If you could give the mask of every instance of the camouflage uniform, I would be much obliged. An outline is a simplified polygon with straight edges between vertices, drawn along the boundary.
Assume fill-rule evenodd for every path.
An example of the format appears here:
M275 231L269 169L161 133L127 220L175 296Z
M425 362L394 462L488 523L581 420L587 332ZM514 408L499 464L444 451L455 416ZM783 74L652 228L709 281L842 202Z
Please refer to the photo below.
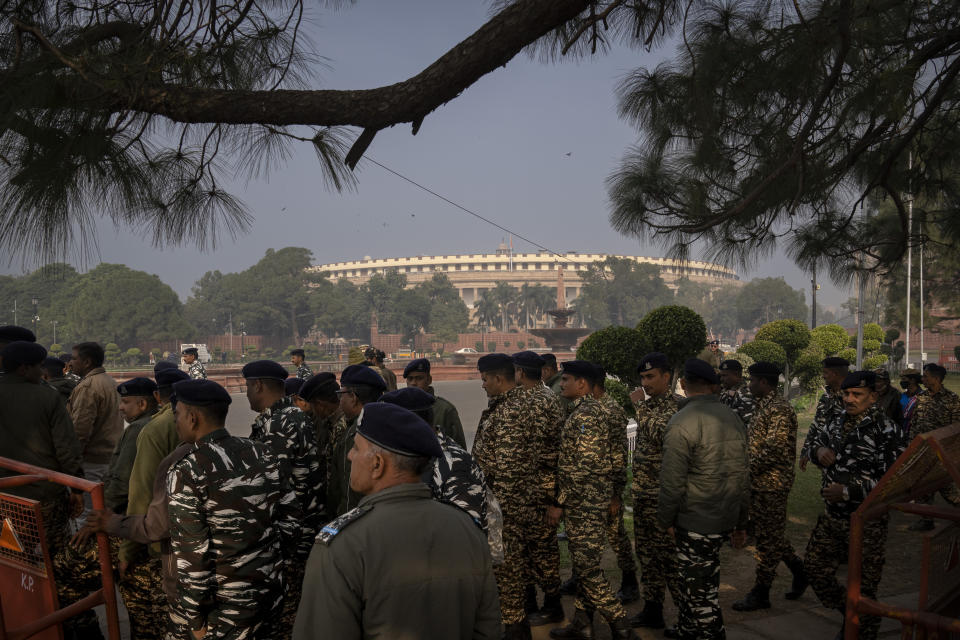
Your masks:
M637 422L636 443L633 460L633 482L635 547L640 566L644 601L663 604L665 588L669 587L672 594L677 596L675 545L674 540L657 525L657 515L664 432L670 419L678 411L678 397L668 392L636 404L637 412Z
M600 403L591 396L583 396L572 403L573 410L562 427L558 468L558 488L557 501L564 507L564 516L573 571L578 581L578 593L575 608L582 611L599 611L608 622L624 619L626 614L605 577L601 565L602 556L606 541L606 524L609 504L613 489L614 464L610 454L610 430L607 413Z
M483 473L470 455L451 438L443 434L437 435L444 454L442 458L435 459L431 469L424 473L423 480L430 488L436 500L454 505L466 512L483 531L487 533L487 518L486 487Z
M207 627L207 637L236 639L264 637L273 632L269 625L279 614L283 601L282 560L287 551L293 557L301 538L297 500L283 478L279 462L272 454L268 445L229 435L225 429L218 429L197 441L180 460L173 463L166 478L169 497L170 541L178 572L177 600L170 617L176 633ZM263 623L266 633L258 630Z
M749 452L751 485L751 516L757 541L756 585L771 587L777 568L781 561L790 564L796 557L795 551L785 536L788 496L794 480L794 468L796 453L797 420L795 411L783 397L774 391L756 401L756 408L747 431Z
M316 430L318 457L325 481L325 487L329 487L332 467L330 461L334 442L341 437L346 430L346 420L342 412L339 408L326 417L314 416L314 422ZM323 520L328 521L333 518L331 511L333 507L329 502L325 506Z
M623 574L636 573L636 566L633 556L633 549L625 528L623 518L624 509L622 499L626 487L628 456L628 448L627 431L628 417L623 409L611 394L606 393L598 400L606 414L609 427L610 443L609 443L612 468L611 479L612 489L611 498L620 498L621 506L617 513L611 516L608 510L606 527L608 540L616 555L618 566Z
M720 549L726 538L725 534L702 534L680 528L676 528L676 560L683 569L678 575L676 588L681 597L675 599L678 609L678 620L677 629L680 638L691 640L720 639L725 638L724 623L716 597L719 589Z
M253 424L250 439L267 444L279 462L282 477L289 479L301 509L303 518L299 524L300 534L294 561L284 564L284 574L287 587L281 618L274 625L279 637L290 636L299 603L305 561L312 548L314 539L323 524L325 492L324 473L320 466L315 430L307 415L296 406L291 397L284 397L260 413Z
M835 574L838 566L846 557L849 544L849 518L904 449L902 428L887 417L881 408L875 405L859 416L851 416L844 412L837 416L823 430L818 430L810 441L812 463L821 466L815 455L818 448L827 447L836 453L836 461L830 467L822 467L822 487L837 483L848 487L849 499L839 502L825 502L825 512L820 516L807 544L804 561L804 568L808 579L823 606L845 612L847 590L836 581ZM864 531L861 590L864 596L875 599L884 563L888 516L867 522ZM873 639L877 637L880 621L878 617L862 616L859 638Z
M917 434L927 433L960 421L960 396L945 387L935 394L926 389L923 394L918 396L916 407L911 416L912 433ZM954 506L960 506L960 491L953 483L939 490L940 495ZM928 503L933 501L934 493L921 501Z
M191 379L206 379L207 375L205 369L203 365L199 360L196 360L189 366L188 373Z
M516 387L489 399L488 408L482 412L473 448L472 454L502 508L503 516L503 541L506 559L495 570L499 590L502 619L505 624L517 624L525 619L524 593L529 559L530 543L540 497L538 478L537 434L527 427L535 418L537 407L531 403L529 394L522 387Z
M736 387L722 390L720 398L722 403L730 408L738 415L745 426L749 427L750 420L755 411L756 402L755 398L749 389L747 380L742 380Z
M295 375L298 379L305 380L312 376L312 372L308 365L304 361L299 365L298 365L296 370Z
M843 413L844 407L841 390L828 389L819 398L815 413L814 421L810 425L801 450L801 456L813 461L816 457L816 446L811 452L811 442L818 437L818 433L823 431L835 418Z
M559 452L560 433L565 414L557 396L541 384L525 390L531 405L534 409L531 421L524 426L534 433L539 451L537 481L540 491L537 497L535 522L530 533L530 554L531 584L536 582L547 597L558 596L561 582L559 569L560 559L556 526L545 523L546 508L554 504L557 482L557 464Z

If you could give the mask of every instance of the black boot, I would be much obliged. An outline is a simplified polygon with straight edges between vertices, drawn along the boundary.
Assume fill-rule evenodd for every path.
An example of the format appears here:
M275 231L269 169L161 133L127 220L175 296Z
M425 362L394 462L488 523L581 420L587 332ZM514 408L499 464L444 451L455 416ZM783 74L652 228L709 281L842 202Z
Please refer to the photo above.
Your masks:
M611 638L615 640L637 640L637 636L631 627L628 618L622 618L610 623L611 634Z
M732 608L737 611L745 612L771 608L771 604L769 598L769 586L762 586L757 584L749 591L743 599L733 603Z
M558 593L552 596L546 595L544 601L544 606L538 611L528 615L528 619L531 626L540 626L549 624L562 622L565 617L560 594Z
M582 609L577 609L574 618L567 626L550 630L549 634L551 638L559 639L578 640L592 640L594 636L592 625L592 616Z
M639 587L635 572L627 572L622 575L620 590L615 594L622 604L628 604L639 600Z
M645 601L643 610L628 620L631 627L644 627L656 629L664 628L665 624L663 616L663 604L650 601Z
M536 613L539 609L537 598L536 588L532 585L527 585L525 592L525 610L527 614Z
M795 600L801 597L805 591L809 583L807 579L804 567L803 562L800 558L795 556L787 565L793 575L791 589L785 594L785 598L789 600Z
M502 640L530 640L532 639L530 624L526 621L518 623L513 623L505 625L504 633L502 636Z
M560 587L560 593L563 595L576 595L578 586L577 580L575 576L570 576L572 577L563 582Z

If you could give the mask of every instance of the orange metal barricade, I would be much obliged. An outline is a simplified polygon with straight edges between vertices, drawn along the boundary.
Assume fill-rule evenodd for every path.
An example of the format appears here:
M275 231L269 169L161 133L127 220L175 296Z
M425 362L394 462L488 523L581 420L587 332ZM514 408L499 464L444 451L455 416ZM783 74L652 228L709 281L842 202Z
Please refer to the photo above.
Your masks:
M106 610L109 640L121 640L113 574L107 535L97 534L98 553L101 571L102 587L68 607L58 608L51 561L44 536L42 519L38 502L0 493L4 517L0 519L0 622L0 640L24 640L34 636L45 639L61 638L60 624L81 612L103 604ZM97 483L5 458L0 457L0 467L23 475L0 478L0 489L45 481L90 493L94 509L105 508L102 483ZM37 618L34 612L39 610L48 611ZM6 619L17 626L8 629ZM22 609L16 605L27 603Z
M960 639L960 517L960 508L937 506L913 502L953 483L960 487L960 424L954 424L916 437L885 475L851 518L847 583L846 640L857 640L861 615L869 615L896 619L902 624L902 639ZM865 597L861 592L864 526L866 522L883 517L893 510L946 522L923 536L920 591L916 609L909 609Z

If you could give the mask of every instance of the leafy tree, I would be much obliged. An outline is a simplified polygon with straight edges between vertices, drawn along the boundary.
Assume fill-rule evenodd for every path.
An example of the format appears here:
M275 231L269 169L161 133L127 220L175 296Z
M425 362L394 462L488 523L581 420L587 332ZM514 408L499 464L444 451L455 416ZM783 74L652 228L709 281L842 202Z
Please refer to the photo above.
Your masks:
M482 327L496 327L500 317L498 306L494 300L484 292L474 304L475 314L478 325Z
M897 339L901 335L899 330L895 328L891 328L885 332L883 342L892 345Z
M611 395L624 410L631 417L636 415L636 410L630 396L630 388L622 381L609 377L604 381L604 386L607 393Z
M490 299L497 307L500 316L499 327L501 331L507 331L512 320L516 317L519 300L519 290L508 283L504 281L497 281L493 288L483 292L482 296Z
M840 326L835 324L824 324L816 327L810 331L811 338L811 342L817 345L823 352L825 357L834 355L846 347L849 337L847 331Z
M804 349L803 349L796 359L793 371L799 382L802 389L807 392L813 392L823 386L822 369L822 362L826 355L823 349L818 342L813 341Z
M778 320L764 325L756 334L756 340L773 342L781 346L785 354L784 371L784 391L785 397L789 397L789 391L793 377L792 370L801 351L810 344L810 331L802 321L796 320Z
M64 350L62 345L58 343L50 344L49 353L52 357L57 357L64 353Z
M730 359L738 361L742 366L744 371L755 362L750 356L742 352L739 351L735 352L725 353L725 359Z
M880 325L875 323L866 323L863 330L864 340L869 340L878 342L882 342L885 336L884 331Z
M954 358L960 361L960 345L956 345L953 350L954 354Z
M738 327L751 328L779 319L790 319L804 321L808 316L808 309L804 299L804 292L790 287L782 277L770 277L753 279L741 288L736 299Z
M580 294L573 304L586 326L594 329L612 325L623 326L636 324L644 315L659 306L673 302L673 295L661 278L659 268L655 265L641 263L627 258L618 258L612 256L588 266L587 271L580 273L582 284Z
M109 342L104 345L104 351L105 361L110 364L115 366L120 355L121 351L118 345L113 342Z
M126 358L129 365L132 366L139 364L141 358L142 352L140 348L132 347L127 349L125 353Z
M582 341L576 352L577 359L585 360L602 365L607 372L632 387L639 385L640 381L637 366L644 355L653 350L645 337L639 330L627 327L611 326L594 332Z
M523 321L523 327L527 329L531 328L531 320L536 321L548 310L555 306L555 293L551 288L544 285L524 283L519 289L518 300L519 304L518 308L519 314Z
M517 346L518 350L524 350L526 347L526 343L523 341L517 341Z
M431 279L418 284L415 289L428 301L428 317L425 329L435 335L436 339L442 343L456 342L459 333L465 331L469 323L469 311L446 274L436 272Z
M487 351L490 352L495 352L497 348L497 343L492 341L487 343Z
M842 358L854 364L856 360L856 348L847 347L839 352L837 355Z
M785 350L777 343L771 341L758 339L743 344L738 350L739 353L743 353L754 359L754 361L761 361L770 362L777 365L782 368L787 364L787 356Z
M637 325L637 329L651 349L665 354L673 367L675 374L680 371L685 360L696 356L706 343L706 328L702 318L689 308L677 305L671 305L658 308L645 315Z
M864 370L872 370L886 365L888 360L888 356L881 354L875 354L868 357L865 357L862 364Z
M369 340L371 310L368 298L364 296L358 287L345 279L341 279L335 283L325 280L313 286L309 300L311 315L315 318L315 327L328 337L340 337L351 339Z

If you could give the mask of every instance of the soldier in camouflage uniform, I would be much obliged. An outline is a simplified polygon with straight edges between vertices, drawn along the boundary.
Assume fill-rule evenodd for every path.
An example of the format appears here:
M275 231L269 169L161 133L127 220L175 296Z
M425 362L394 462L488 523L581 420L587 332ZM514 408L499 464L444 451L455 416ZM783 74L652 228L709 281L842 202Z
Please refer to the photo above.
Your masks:
M929 363L924 366L921 380L926 389L924 393L918 397L916 408L911 417L912 434L916 435L926 433L955 423L960 422L960 396L943 386L947 369L935 363ZM940 495L954 506L960 506L960 493L956 485L951 484L940 490ZM909 527L913 530L928 531L934 528L935 523L928 519L921 519ZM923 502L931 503L934 496L930 495Z
M430 487L435 499L455 506L467 513L478 527L487 533L487 489L482 471L470 455L452 439L434 428L443 455L436 457L422 476L424 483ZM432 424L432 407L435 403L435 397L416 387L407 387L384 394L379 401L400 406L419 416L428 424Z
M279 461L282 476L289 479L298 500L302 514L300 539L293 561L285 565L284 574L287 590L281 618L275 624L276 637L282 638L290 636L299 603L304 564L323 522L325 491L324 476L317 449L316 432L307 415L296 406L290 397L284 395L284 380L288 373L283 366L273 361L263 360L247 363L241 371L247 383L247 395L251 410L260 411L252 426L250 439L267 445Z
M601 568L601 560L607 537L606 526L613 487L614 466L610 453L610 427L607 413L591 393L599 372L593 364L583 361L570 361L563 364L562 392L572 403L573 409L562 428L558 471L558 491L556 499L560 506L549 508L550 515L557 516L562 508L569 542L569 549L574 572L578 581L578 593L575 603L575 615L568 626L550 631L551 638L593 638L592 620L594 612L599 612L610 626L613 638L636 638L622 605L616 598Z
M340 388L335 375L329 372L320 372L310 377L302 386L299 394L306 414L312 419L316 432L318 457L324 480L324 486L329 488L331 469L330 460L333 442L342 437L347 425L336 391ZM334 518L331 505L325 504L322 520L326 522Z
M482 412L473 447L472 454L501 507L503 515L503 541L505 556L503 564L495 568L505 635L508 640L529 638L531 632L525 609L525 587L527 583L531 540L536 528L537 507L541 504L538 445L538 434L528 427L536 418L537 406L532 403L529 392L516 385L514 363L509 355L497 353L483 356L478 359L477 367L481 374L483 388L488 397L488 407Z
M733 547L742 547L746 537L745 528L749 512L749 466L746 432L738 416L720 402L714 391L719 379L713 367L704 361L690 358L685 363L681 385L687 397L683 407L671 418L664 435L657 518L660 527L675 537L679 598L674 597L678 610L678 625L666 636L690 640L720 640L726 637L719 601L720 571L720 548L729 535Z
M176 383L176 424L181 440L191 445L183 457L172 464L167 476L170 543L178 572L178 598L170 617L177 628L208 635L212 639L273 637L284 600L283 562L293 562L302 539L297 498L283 477L280 463L268 444L231 436L223 426L231 398L224 388L211 381L192 380Z
M799 468L804 472L808 462L813 459L815 451L811 451L811 443L825 427L844 411L841 387L840 386L845 378L849 371L849 362L843 358L835 357L828 357L822 361L822 374L825 384L825 393L821 395L816 408L814 420L810 426L800 452Z
M434 396L436 400L433 406L433 425L435 429L450 437L462 448L466 449L465 437L461 421L456 407L447 400L437 395L432 385L432 378L430 374L430 361L425 358L419 358L410 361L404 369L403 376L408 387L417 387Z
M541 370L544 364L543 358L531 351L522 351L512 355L517 384L527 393L527 401L531 409L531 421L524 426L533 433L537 443L538 459L538 490L535 521L529 537L530 550L527 592L525 596L531 627L562 621L564 617L560 588L560 560L556 523L551 523L546 517L547 507L555 503L557 470L560 430L565 416L563 408L558 399L542 382ZM537 606L534 584L538 584L544 594L544 603L542 609Z
M752 415L755 409L755 400L746 381L742 376L742 364L736 360L729 359L722 362L719 367L719 375L721 383L721 402L733 410L741 419L744 425L748 427Z
M341 374L340 387L336 392L339 398L340 408L346 420L345 430L340 434L331 434L330 472L327 493L327 510L333 517L337 517L354 508L363 496L352 490L349 482L351 465L348 454L354 443L357 421L365 404L377 401L386 390L384 379L367 365L352 365L345 368Z
M199 353L197 348L192 347L183 350L182 355L185 364L188 365L188 373L191 379L206 379L207 375L204 366L199 360Z
M312 371L305 362L305 350L297 348L290 351L291 362L296 369L295 373L295 377L301 380L306 380L312 375Z
M848 375L841 384L844 396L844 411L832 419L825 429L818 430L810 442L811 462L822 469L822 495L825 502L825 512L820 515L808 542L804 559L805 572L822 606L846 613L846 589L834 578L838 565L845 560L849 545L850 517L859 506L904 449L902 427L891 420L876 403L875 373L867 371L857 371ZM864 596L875 600L885 558L885 545L889 518L885 515L879 519L866 521L863 534L863 556L861 589ZM872 616L861 616L859 638L871 640L877 637L880 619Z
M792 589L785 595L789 599L796 599L801 596L807 585L802 562L785 536L788 496L794 480L794 466L796 455L797 418L794 409L777 391L780 371L774 364L760 361L749 367L751 395L756 398L756 408L747 431L750 460L751 494L751 515L756 537L757 564L755 585L745 598L732 604L736 611L751 611L770 607L769 591L776 573L776 568L782 560L793 573Z
M668 422L678 410L678 397L670 391L672 369L665 355L658 352L645 354L638 366L642 387L647 399L636 404L637 433L633 462L633 480L632 484L635 545L641 571L642 593L645 602L643 610L630 619L634 627L664 628L663 607L665 590L669 588L674 600L678 599L676 568L676 550L674 540L656 524L664 432Z
M540 354L545 363L542 372L542 378L546 387L552 391L560 400L561 405L567 415L572 409L572 403L560 393L561 375L558 370L557 360L555 355L551 353Z
M72 391L76 386L78 382L64 376L64 362L58 358L46 357L42 364L44 381L59 392L65 404L66 403Z

